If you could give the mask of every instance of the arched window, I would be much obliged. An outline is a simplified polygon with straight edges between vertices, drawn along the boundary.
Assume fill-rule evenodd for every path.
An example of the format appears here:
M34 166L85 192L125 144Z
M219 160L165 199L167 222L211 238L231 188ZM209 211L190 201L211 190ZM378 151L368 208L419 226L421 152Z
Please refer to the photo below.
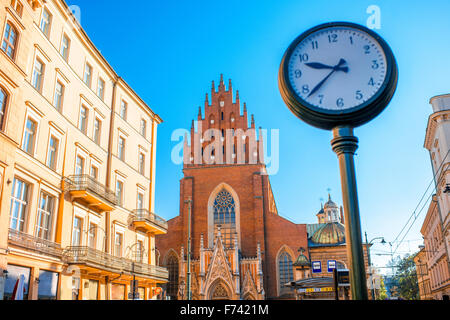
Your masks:
M235 211L236 207L234 197L226 190L224 189L218 193L214 201L214 232L216 236L218 228L216 227L220 226L221 233L223 242L225 247L232 247L234 235L236 231L236 216Z
M17 45L17 38L18 34L15 28L8 22L6 25L3 39L1 49L12 59L14 59Z
M8 96L6 92L0 87L0 130L3 130L4 126L4 122L6 109L7 99L8 101Z
M167 268L169 273L169 277L167 287L167 295L171 297L172 301L177 299L178 291L178 281L179 271L178 258L173 253L168 257L167 262Z
M284 251L280 253L278 261L279 273L279 282L280 288L283 288L284 284L293 281L293 269L291 256L285 251Z

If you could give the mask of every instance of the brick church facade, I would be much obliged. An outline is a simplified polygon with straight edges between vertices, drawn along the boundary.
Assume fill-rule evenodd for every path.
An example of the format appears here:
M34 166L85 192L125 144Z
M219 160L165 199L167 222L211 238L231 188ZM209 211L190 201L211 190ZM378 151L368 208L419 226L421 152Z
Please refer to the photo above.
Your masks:
M204 111L200 107L197 122L192 121L190 140L186 137L183 151L184 157L183 177L180 182L180 215L168 221L168 234L156 236L156 246L160 255L160 264L169 269L169 280L166 293L173 299L187 299L188 267L188 234L191 234L191 249L190 266L192 298L197 300L230 299L279 299L293 297L293 291L283 285L295 279L296 272L294 264L300 251L303 256L311 258L308 240L312 235L306 224L296 224L278 215L276 203L264 162L263 152L264 146L261 129L256 130L254 116L249 119L246 104L241 105L238 90L234 97L231 80L226 88L222 75L217 90L213 81L210 97L206 96ZM322 238L329 238L324 231Z

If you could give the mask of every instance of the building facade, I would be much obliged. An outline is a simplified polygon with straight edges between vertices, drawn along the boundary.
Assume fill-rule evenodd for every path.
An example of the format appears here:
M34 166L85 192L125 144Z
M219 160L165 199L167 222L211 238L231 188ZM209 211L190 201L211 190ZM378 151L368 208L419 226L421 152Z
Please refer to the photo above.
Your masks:
M335 293L329 290L334 286L330 285L317 292L313 292L315 282L320 279L324 283L333 283L333 269L344 270L348 270L348 255L346 241L346 235L342 208L332 201L330 194L328 200L317 214L317 224L307 224L308 247L309 255L304 254L305 250L301 251L294 264L295 274L295 281L301 283L306 283L311 282L310 290L305 289L297 293L297 298L303 300L326 299L335 299ZM339 296L341 300L350 299L351 297L350 286L340 288ZM364 244L363 249L365 268L369 275L367 244ZM369 297L373 298L369 291Z
M2 30L0 57L0 206L0 295L9 300L17 279L22 275L25 281L25 299L127 299L131 288L130 280L135 276L138 282L135 290L143 300L153 298L153 289L167 281L168 271L155 264L155 235L167 232L167 222L154 214L155 166L157 126L163 121L111 67L83 30L63 0L0 0L0 26Z
M431 287L429 274L427 262L427 254L423 245L419 251L414 257L414 262L416 266L417 275L419 291L420 296L420 300L431 300L432 298L431 291Z
M230 79L227 89L222 75L218 87L213 82L210 96L206 96L204 109L200 108L196 122L192 122L190 136L185 139L183 177L180 182L180 215L168 221L168 234L156 236L156 245L161 254L161 264L169 269L169 281L166 293L173 299L188 299L188 287L192 287L192 299L295 299L295 294L285 284L294 281L296 272L294 266L299 251L306 256L324 262L334 259L347 266L346 249L342 223L336 226L338 243L335 242L334 223L340 220L340 211L330 198L319 220L322 224L312 227L305 224L296 224L278 215L275 199L266 170L263 157L264 143L261 129L257 132L254 117L249 118L246 103L241 110L239 91L234 95ZM322 234L317 241L323 245L314 247L309 244L308 236L310 228ZM311 276L310 269L304 276Z
M442 299L450 296L450 262L449 258L450 234L450 95L440 95L432 98L430 101L433 111L428 121L424 146L429 151L435 185L435 193L433 196L423 224L421 230L424 240L424 252L425 262L422 264L427 266L429 279L431 288L431 297L434 299Z

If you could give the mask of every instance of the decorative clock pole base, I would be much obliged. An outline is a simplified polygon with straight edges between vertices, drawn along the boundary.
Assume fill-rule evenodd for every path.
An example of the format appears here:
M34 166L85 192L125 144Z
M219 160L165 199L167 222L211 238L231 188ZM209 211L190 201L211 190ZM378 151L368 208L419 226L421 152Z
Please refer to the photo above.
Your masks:
M339 161L345 220L346 234L347 252L349 263L349 271L351 287L352 300L368 300L367 284L362 243L362 238L357 190L354 161L354 154L358 147L358 139L353 134L353 128L345 126L339 127L333 129L333 139L331 143L333 151L337 154Z

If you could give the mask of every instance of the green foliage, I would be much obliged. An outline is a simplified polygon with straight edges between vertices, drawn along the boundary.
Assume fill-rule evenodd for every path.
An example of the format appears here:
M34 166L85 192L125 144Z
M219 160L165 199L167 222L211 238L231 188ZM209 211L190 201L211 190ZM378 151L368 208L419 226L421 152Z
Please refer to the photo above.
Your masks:
M378 292L377 296L377 300L385 300L387 297L387 292L383 277L379 277L381 278L380 289Z
M419 300L420 298L418 283L418 281L415 264L413 258L414 258L414 254L412 255L407 255L402 258L399 257L393 261L389 262L389 266L396 266L396 272L394 278L393 276L393 281L396 285L397 293L400 298L407 300Z

